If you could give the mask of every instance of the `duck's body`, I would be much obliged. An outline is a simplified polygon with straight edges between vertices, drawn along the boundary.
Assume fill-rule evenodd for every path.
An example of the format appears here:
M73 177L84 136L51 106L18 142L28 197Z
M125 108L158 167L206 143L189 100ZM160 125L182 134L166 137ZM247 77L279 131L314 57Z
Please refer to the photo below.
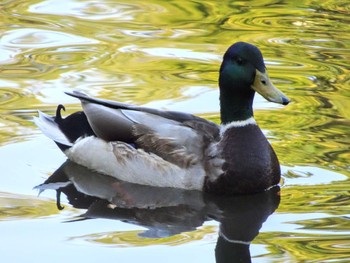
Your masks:
M190 114L178 112L164 111L93 98L79 92L67 93L82 100L83 112L79 112L62 119L60 111L64 106L58 106L55 118L42 113L35 121L46 135L53 139L71 160L96 171L133 183L163 187L171 187L195 190L203 190L220 194L233 194L258 192L278 183L280 179L280 169L278 160L272 148L254 120L252 106L255 91L259 92L268 100L287 105L289 100L269 82L260 51L254 46L240 41L230 47L226 53L220 69L219 85L222 126Z

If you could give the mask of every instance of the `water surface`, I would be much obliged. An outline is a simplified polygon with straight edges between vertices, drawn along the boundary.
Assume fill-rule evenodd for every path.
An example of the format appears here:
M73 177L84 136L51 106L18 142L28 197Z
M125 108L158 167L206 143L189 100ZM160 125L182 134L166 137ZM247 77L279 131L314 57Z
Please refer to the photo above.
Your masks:
M206 210L216 202L200 197L195 207L185 209L187 216L206 215L189 228L174 231L157 227L151 229L140 221L93 214L96 219L82 220L90 207L75 204L62 192L60 203L65 209L59 210L56 203L56 191L46 190L38 197L33 187L42 183L65 162L65 158L55 145L41 133L31 120L38 109L53 115L58 103L65 104L68 114L80 108L79 102L63 94L66 90L78 89L94 96L165 109L188 111L219 123L217 79L221 58L228 46L237 41L246 41L256 45L262 50L270 76L274 82L293 102L286 107L276 106L257 96L254 105L256 119L273 146L281 162L283 174L279 205L262 217L260 232L251 242L249 250L253 262L350 262L349 190L350 128L350 79L349 75L350 47L350 6L348 1L168 1L128 1L30 0L26 1L3 1L0 5L0 187L0 248L1 258L10 262L70 262L83 260L87 262L106 261L135 262L143 261L166 262L188 262L195 256L197 262L215 262L215 247L222 244L219 233L236 229L222 229L224 219L233 219L229 216L215 217ZM229 226L237 226L237 221L230 221ZM170 215L176 211L171 209L164 214Z

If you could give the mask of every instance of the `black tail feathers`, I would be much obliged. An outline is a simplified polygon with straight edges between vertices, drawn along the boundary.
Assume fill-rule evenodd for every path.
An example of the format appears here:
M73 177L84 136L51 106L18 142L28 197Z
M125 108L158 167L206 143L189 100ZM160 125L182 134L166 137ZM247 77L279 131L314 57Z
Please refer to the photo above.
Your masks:
M70 115L63 119L61 113L62 108L64 111L65 109L64 105L59 104L56 110L56 116L53 117L39 111L39 117L35 118L35 122L45 135L55 141L59 148L63 151L71 147L78 138L88 136L95 135L93 131L90 126L86 116L82 111L77 112Z

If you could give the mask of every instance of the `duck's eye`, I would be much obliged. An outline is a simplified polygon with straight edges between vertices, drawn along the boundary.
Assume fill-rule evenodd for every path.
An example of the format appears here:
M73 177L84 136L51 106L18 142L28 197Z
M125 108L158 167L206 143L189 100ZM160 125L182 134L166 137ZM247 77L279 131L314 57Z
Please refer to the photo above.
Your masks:
M240 57L236 57L235 60L238 65L243 65L244 64L244 60Z

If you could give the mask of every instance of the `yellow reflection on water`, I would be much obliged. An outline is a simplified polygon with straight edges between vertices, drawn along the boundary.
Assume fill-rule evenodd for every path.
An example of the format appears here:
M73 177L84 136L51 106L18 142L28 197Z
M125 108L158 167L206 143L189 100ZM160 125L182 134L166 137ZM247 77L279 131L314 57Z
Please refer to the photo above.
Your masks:
M159 238L152 238L142 237L144 232L145 231L127 231L104 233L100 233L92 234L84 236L71 238L74 240L77 239L81 239L85 240L89 242L100 243L105 245L109 245L115 247L138 247L143 246L166 245L171 246L182 245L187 243L201 240L205 237L213 235L214 236L213 240L216 240L215 234L217 231L217 227L211 226L205 226L195 231L189 232L184 232L177 235Z
M5 193L0 193L0 221L15 220L21 220L31 218L38 218L50 216L57 214L57 208L54 202L50 201L39 200L39 199L27 196L22 196L13 194Z
M350 188L349 180L333 181L329 175L320 185L316 179L318 168L349 177L350 141L349 130L350 124L349 89L350 11L348 1L208 1L131 1L30 0L26 1L2 1L0 5L0 144L1 163L18 163L29 166L24 154L9 156L4 145L11 144L22 152L20 141L34 140L33 135L40 133L31 121L37 109L53 114L58 103L67 105L67 114L80 109L79 102L64 95L65 90L78 89L98 97L195 113L219 123L217 81L221 57L229 45L237 41L247 41L256 45L262 50L270 76L276 85L293 101L285 108L268 108L257 103L255 116L259 124L273 144L282 165L289 166L284 174L286 184L282 190L282 201L277 214L286 214L290 218L296 218L302 214L324 213L298 222L304 229L297 227L286 231L287 219L276 232L261 233L256 242L267 245L270 253L286 261L329 260L333 258L348 260L346 238L350 231L345 225L349 201L346 197ZM81 237L96 243L142 246L158 243L167 244L181 244L200 239L217 231L208 226L197 231L159 240L139 239L139 231L104 233ZM51 215L56 213L54 205L31 198L27 200L16 194L0 194L1 220ZM303 176L297 171L297 166L307 168L310 185L288 185L289 180ZM45 148L54 146L40 136L41 149L34 149L26 154L36 156L39 160L45 153ZM329 231L319 236L309 232L330 225L338 233L333 234ZM40 178L48 176L38 167L26 175ZM2 176L19 176L9 170L1 171Z

